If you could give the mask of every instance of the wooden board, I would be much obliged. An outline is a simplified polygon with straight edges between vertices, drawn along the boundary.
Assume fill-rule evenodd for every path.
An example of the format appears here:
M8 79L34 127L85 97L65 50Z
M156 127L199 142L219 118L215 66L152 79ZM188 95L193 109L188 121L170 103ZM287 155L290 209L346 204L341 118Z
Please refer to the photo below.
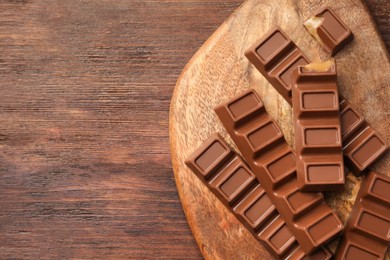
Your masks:
M365 6L360 0L337 1L333 0L324 1L284 0L248 0L225 22L219 28L198 51L184 69L178 81L171 101L170 122L170 138L172 161L178 190L187 219L205 259L226 259L249 258L273 259L270 255L235 218L205 187L185 165L183 160L214 132L220 132L230 144L234 145L214 113L213 108L249 88L254 88L260 95L267 110L280 126L288 143L292 145L293 138L291 108L248 61L244 56L244 51L274 25L279 25L293 40L312 61L322 61L330 58L301 25L319 6L328 5L349 25L355 36L354 42L335 56L338 67L338 80L340 91L379 133L390 144L390 105L388 101L390 94L390 67L389 56ZM361 180L348 173L346 188L344 192L326 194L327 202L333 207L344 222L347 218L359 187ZM390 157L388 152L373 168L380 173L390 175ZM335 247L336 241L331 246Z

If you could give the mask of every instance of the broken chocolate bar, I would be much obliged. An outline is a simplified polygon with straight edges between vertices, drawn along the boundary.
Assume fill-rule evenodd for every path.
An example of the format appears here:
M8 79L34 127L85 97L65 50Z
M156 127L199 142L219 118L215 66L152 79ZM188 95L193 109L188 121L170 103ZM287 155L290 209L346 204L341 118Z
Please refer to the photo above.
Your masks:
M294 153L285 141L282 133L276 124L266 112L263 105L258 96L252 89L224 104L217 106L215 110L218 116L257 178L267 193L269 198L285 221L288 228L306 253L311 253L342 231L343 225L337 216L326 204L321 192L304 193L299 190L296 174L296 161Z
M309 32L329 54L334 55L339 51L353 39L353 35L351 31L339 17L328 7L324 7L319 10L315 15L304 22L305 27Z
M350 170L357 176L362 175L366 169L376 162L388 149L388 145L386 145L383 139L373 130L359 113L351 107L349 103L340 95L340 115L342 136L343 148L345 163Z
M314 63L298 67L292 74L292 93L293 117L295 132L295 152L297 159L297 174L298 184L301 190L306 191L322 191L341 190L344 186L345 179L344 174L344 168L341 139L340 121L336 69L336 65L332 60L324 63Z
M309 60L284 32L278 27L274 27L264 36L245 52L245 55L249 60L278 91L284 98L287 101L291 104L291 73L299 66L308 64Z
M308 64L309 60L282 30L278 27L274 27L270 31L247 50L245 54L248 59L285 99L292 106L291 85L291 73L299 66ZM362 175L366 169L376 161L387 151L388 147L380 136L373 130L359 113L349 105L347 101L340 95L340 106L342 142L344 152L345 164L357 176Z
M209 138L186 160L186 164L209 189L237 218L256 238L264 243L270 251L282 259L330 259L332 253L327 249L321 248L311 255L306 255L301 248L287 227L283 219L273 205L264 189L252 172L243 161L228 145L218 134L214 134Z
M373 259L384 259L390 240L390 177L373 172L369 172L362 183L349 218L347 222L345 231L337 249L335 259L351 260L362 259L368 260Z

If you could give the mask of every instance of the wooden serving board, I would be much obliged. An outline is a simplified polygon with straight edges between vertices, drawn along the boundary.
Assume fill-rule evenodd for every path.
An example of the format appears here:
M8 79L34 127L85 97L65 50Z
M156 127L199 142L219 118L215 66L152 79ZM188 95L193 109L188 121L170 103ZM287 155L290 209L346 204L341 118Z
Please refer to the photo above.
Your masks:
M293 146L293 136L291 108L244 56L244 51L273 26L278 25L282 28L312 61L323 61L330 58L304 28L302 23L320 7L326 5L330 6L353 31L355 40L335 56L338 67L338 80L340 91L350 102L382 136L386 142L390 144L390 78L390 68L389 55L362 0L329 1L307 0L248 0L212 35L193 57L184 69L178 81L171 101L170 122L170 139L172 160L177 187L188 222L205 259L236 259L241 258L273 259L263 247L207 189L185 165L183 160L213 133L218 132L232 145L236 148L214 112L213 108L250 88L254 88L260 95L269 114L277 121L283 132L288 143ZM360 185L361 180L348 173L346 188L344 192L326 194L326 199L330 206L336 210L342 220L346 220ZM388 152L373 168L380 173L390 175L390 156Z

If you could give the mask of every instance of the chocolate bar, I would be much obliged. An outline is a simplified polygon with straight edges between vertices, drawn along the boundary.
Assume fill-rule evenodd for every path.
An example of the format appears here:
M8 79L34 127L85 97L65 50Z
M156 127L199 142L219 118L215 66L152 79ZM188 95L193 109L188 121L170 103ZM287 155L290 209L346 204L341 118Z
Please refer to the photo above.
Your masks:
M299 66L309 64L309 60L286 34L278 27L274 27L246 51L245 55L249 60L277 90L284 98L288 102L292 105L291 82L291 73Z
M304 193L299 190L296 174L296 159L294 153L285 141L282 133L276 124L266 112L263 105L258 96L252 89L224 104L217 106L215 110L218 116L257 178L267 193L269 198L285 221L287 226L298 242L305 253L311 253L342 231L343 225L335 213L326 205L322 193L318 192Z
M305 27L309 32L329 54L334 55L339 51L353 39L353 35L351 31L339 17L328 7L324 7L319 10L315 15L304 22Z
M367 168L374 164L388 149L388 145L386 145L384 141L368 124L360 114L350 106L350 104L340 94L340 115L342 140L345 163L350 170L357 176L361 176Z
M291 73L299 66L310 64L309 60L279 27L275 27L245 52L247 58L284 98L288 102L292 105L291 81ZM340 113L342 142L346 166L357 176L362 175L364 171L382 156L387 151L388 147L380 136L373 130L359 113L351 107L343 97L339 94L340 102Z
M209 189L236 217L256 238L264 243L269 250L282 259L330 259L331 255L330 251L325 248L321 248L311 255L306 255L301 248L287 227L285 222L273 205L264 189L252 172L244 162L228 145L218 134L214 134L209 138L186 160L186 164Z
M295 134L295 152L297 159L297 178L300 189L304 191L320 191L341 190L344 186L345 179L344 174L344 168L341 139L340 121L337 82L336 65L332 60L324 63L314 63L298 67L292 74L292 93L293 115Z
M362 183L353 207L349 218L347 222L345 231L337 249L335 259L353 260L358 259L363 259L367 260L374 259L384 259L390 240L390 177L373 172L369 172Z

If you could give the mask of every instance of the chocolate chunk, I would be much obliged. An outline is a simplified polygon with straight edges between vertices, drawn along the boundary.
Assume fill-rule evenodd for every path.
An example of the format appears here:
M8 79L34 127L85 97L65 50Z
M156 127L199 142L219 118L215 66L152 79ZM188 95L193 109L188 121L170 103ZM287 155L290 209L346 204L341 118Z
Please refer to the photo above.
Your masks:
M260 99L254 91L250 90L226 103L215 108L216 113L241 152L247 162L267 193L269 198L284 219L288 228L306 253L311 253L343 230L343 225L334 212L326 204L321 192L304 193L299 190L296 174L296 162L294 153L285 141L281 130L266 112ZM285 231L282 237L286 238Z
M340 120L336 71L336 65L332 60L324 63L314 63L298 67L292 74L292 91L293 119L295 131L295 151L297 159L297 177L300 189L304 191L320 191L341 190L344 186L345 179L344 174L344 168L341 139Z
M335 259L353 260L358 259L384 259L390 240L390 177L373 172L369 172L362 183L349 218L347 222L345 231L337 249Z
M291 74L294 69L301 65L305 65L309 63L309 60L284 32L278 27L274 27L244 53L246 56L253 64L266 78L291 105Z
M304 22L305 27L309 32L320 44L326 51L332 55L334 55L339 51L353 39L353 35L351 31L339 17L328 7L324 7L319 10L315 15Z
M350 106L350 104L340 95L340 116L345 163L350 170L357 176L362 175L366 169L372 165L388 150L388 146L384 141L368 124L360 114Z

